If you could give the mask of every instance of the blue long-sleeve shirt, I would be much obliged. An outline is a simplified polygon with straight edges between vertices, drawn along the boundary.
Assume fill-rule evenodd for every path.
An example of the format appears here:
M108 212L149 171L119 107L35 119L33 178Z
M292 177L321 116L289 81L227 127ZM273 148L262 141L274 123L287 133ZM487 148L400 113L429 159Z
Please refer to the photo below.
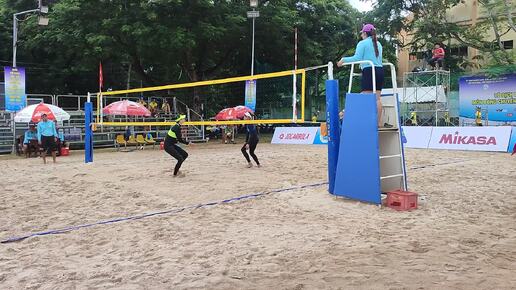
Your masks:
M41 136L51 136L58 137L58 136L55 125L53 121L45 121L47 122L40 121L37 126L37 133L38 141L41 142Z
M24 139L23 144L27 144L32 140L36 140L37 138L37 132L29 130L27 131L26 131L24 135Z
M246 143L250 143L249 142L258 140L258 132L256 126L257 125L247 124L249 125L245 125L246 129Z
M373 62L375 67L383 67L382 60L382 55L383 49L381 43L377 41L378 50L379 54L376 58L373 41L371 37L368 37L357 44L356 48L355 55L351 57L343 57L342 60L346 63L361 61L367 60ZM372 66L368 63L364 64L360 64L361 69L363 69Z

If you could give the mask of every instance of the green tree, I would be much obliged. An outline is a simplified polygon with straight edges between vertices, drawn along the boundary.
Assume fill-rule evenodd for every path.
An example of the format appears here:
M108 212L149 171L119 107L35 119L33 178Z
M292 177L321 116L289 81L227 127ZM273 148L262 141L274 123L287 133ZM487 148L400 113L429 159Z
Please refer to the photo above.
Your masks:
M500 37L511 29L512 17L508 18L505 10L510 5L504 0L479 0L480 8L487 12L488 17L485 21L481 21L474 25L466 26L450 22L446 13L449 9L463 3L458 0L423 0L419 1L401 0L378 0L374 10L370 13L370 17L378 20L381 26L389 28L389 35L401 46L409 47L414 51L419 51L428 48L427 45L439 42L453 41L462 45L474 48L493 60L492 64L499 66L510 65L514 64L514 55L505 51L501 42ZM403 30L412 36L410 40L401 38L399 33ZM487 31L495 31L495 37L491 40L487 36ZM454 62L458 64L463 60L457 58Z
M150 1L128 0L62 0L53 2L50 8L50 24L46 27L38 27L34 16L27 18L20 27L20 37L18 59L21 65L27 66L29 91L36 92L69 93L83 93L96 90L99 61L103 63L106 88L126 88L130 73L132 87L203 80L240 75L248 75L250 67L251 25L246 16L249 1L205 0L156 0ZM348 41L353 37L357 12L344 1L336 0L308 0L304 1L284 0L260 1L261 17L257 19L256 32L256 61L260 64L258 72L278 71L292 68L294 56L294 26L299 27L299 67L317 65L335 59L355 44ZM3 27L12 27L12 12L34 8L34 0L0 0L0 11ZM0 48L1 60L9 60L11 54L9 45ZM5 43L11 43L11 30L0 31L0 39Z

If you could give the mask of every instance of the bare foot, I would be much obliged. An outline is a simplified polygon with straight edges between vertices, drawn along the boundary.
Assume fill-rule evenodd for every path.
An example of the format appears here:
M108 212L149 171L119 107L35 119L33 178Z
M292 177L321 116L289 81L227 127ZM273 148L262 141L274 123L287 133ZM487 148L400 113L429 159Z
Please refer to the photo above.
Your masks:
M252 163L249 162L247 166L247 168L252 168L253 167Z

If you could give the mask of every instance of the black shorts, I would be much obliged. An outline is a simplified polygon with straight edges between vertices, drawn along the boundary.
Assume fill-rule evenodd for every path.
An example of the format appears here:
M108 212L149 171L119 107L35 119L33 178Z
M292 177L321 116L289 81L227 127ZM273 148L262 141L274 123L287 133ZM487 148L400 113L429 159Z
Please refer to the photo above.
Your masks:
M48 153L46 154L51 154L52 151L55 151L57 146L56 147L55 137L53 136L41 136L41 142L42 148Z
M361 91L373 91L372 69L371 67L367 67L362 70ZM384 71L383 67L375 67L376 89L377 91L381 91L383 89L384 79Z

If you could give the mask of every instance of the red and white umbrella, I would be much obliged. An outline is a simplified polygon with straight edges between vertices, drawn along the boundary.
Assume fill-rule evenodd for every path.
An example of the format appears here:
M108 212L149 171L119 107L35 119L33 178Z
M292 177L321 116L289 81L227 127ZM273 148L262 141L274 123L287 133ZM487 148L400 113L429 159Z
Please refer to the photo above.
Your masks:
M219 121L226 120L232 120L243 119L245 113L248 112L252 114L254 114L253 110L252 110L245 106L235 106L237 107L223 109L215 116L215 120Z
M103 113L106 115L115 115L136 116L144 116L146 117L151 116L151 112L144 106L138 103L132 101L126 100L122 100L124 101L119 101L112 103L107 106L103 108Z
M17 113L16 114L14 120L15 122L26 123L33 122L38 123L41 119L41 115L46 114L49 120L56 120L59 122L71 119L70 118L70 115L62 109L56 106L48 104L42 103L31 105L26 107Z

